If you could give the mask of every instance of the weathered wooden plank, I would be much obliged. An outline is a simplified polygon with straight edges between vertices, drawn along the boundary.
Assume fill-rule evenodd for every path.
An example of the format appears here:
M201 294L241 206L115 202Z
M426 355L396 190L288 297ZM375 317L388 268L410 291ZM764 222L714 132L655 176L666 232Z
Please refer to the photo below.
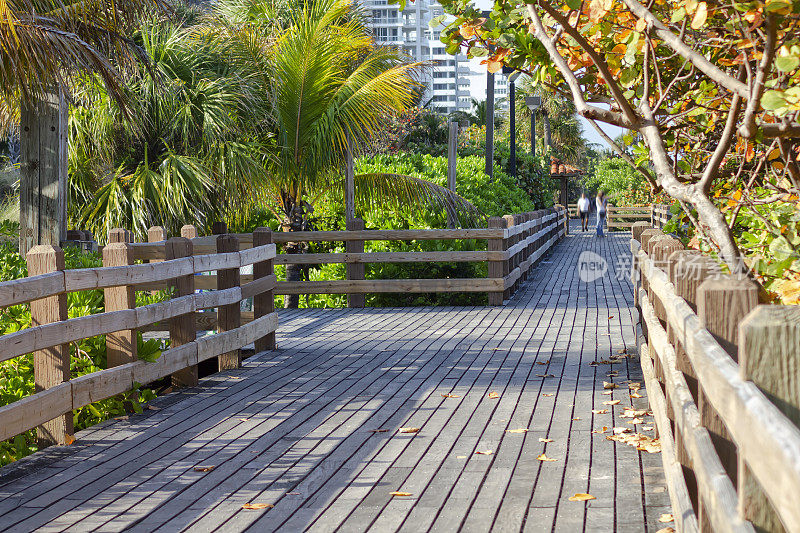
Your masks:
M470 279L423 279L401 280L339 280L331 281L277 282L275 293L280 295L291 294L342 294L358 292L364 293L421 292L484 292L496 290L502 287L503 279L468 278Z
M34 300L57 295L65 291L65 276L63 271L59 271L38 275L32 275L26 278L7 281L0 283L0 308L27 303Z

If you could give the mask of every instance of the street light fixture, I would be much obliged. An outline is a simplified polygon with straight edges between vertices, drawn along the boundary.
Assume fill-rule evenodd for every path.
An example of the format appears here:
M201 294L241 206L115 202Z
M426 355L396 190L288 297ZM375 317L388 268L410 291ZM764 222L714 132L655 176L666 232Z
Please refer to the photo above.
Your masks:
M525 99L525 103L531 112L531 153L535 158L535 133L536 121L535 116L536 112L541 106L541 96L526 96Z
M510 116L509 126L510 132L510 146L509 173L511 177L516 178L516 139L515 102L515 80L520 76L521 72L511 67L503 66L502 72L508 77L509 87L509 94Z

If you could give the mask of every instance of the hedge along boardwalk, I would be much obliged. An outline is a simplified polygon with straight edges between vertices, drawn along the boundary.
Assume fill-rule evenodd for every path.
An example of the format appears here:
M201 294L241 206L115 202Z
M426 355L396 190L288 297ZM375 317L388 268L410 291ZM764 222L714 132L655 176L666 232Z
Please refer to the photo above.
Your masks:
M642 381L636 358L621 358L617 364L589 364L635 348L632 291L617 257L626 257L628 234L613 235L602 239L575 232L555 248L530 274L520 291L502 307L321 309L281 311L278 349L246 360L243 367L201 380L200 386L159 398L150 410L126 420L110 421L80 433L72 447L54 447L0 470L0 529L6 531L655 531L664 526L657 518L670 509L658 457L592 433L592 428L653 426L650 416L636 426L627 423L622 407L647 405L644 389L640 398L630 398L626 380ZM581 252L591 250L607 261L608 273L590 283L580 281L577 267ZM596 496L589 503L567 501L575 492ZM275 508L246 511L244 503L265 503ZM619 388L604 396L603 380L618 383ZM419 427L419 433L398 433L398 427ZM539 462L541 452L556 460ZM391 496L392 491L409 492L410 496ZM602 402L619 399L620 403L609 407Z

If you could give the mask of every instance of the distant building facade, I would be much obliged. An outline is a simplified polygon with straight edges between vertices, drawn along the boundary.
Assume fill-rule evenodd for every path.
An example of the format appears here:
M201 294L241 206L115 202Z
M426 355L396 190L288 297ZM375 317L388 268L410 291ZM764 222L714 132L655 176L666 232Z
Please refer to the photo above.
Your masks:
M424 82L427 88L422 103L430 102L431 107L442 113L450 113L458 110L469 111L471 107L470 78L471 72L467 58L463 55L452 56L446 53L444 44L440 41L440 27L431 29L429 25L430 21L443 13L442 7L436 0L419 0L408 2L405 9L401 12L396 4L388 4L387 0L355 0L371 15L370 24L378 44L386 46L396 46L416 60L430 62L434 65L428 69Z

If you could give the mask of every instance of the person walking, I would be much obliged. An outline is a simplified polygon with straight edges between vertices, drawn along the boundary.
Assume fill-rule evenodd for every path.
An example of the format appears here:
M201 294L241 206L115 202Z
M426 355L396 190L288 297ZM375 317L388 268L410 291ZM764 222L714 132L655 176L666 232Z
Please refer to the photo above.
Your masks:
M598 191L596 198L597 218L597 222L596 231L598 237L604 237L603 229L605 222L606 216L606 212L608 200L603 191Z
M590 202L585 193L582 193L580 198L577 203L577 206L581 223L582 231L588 231L588 221L590 205Z

